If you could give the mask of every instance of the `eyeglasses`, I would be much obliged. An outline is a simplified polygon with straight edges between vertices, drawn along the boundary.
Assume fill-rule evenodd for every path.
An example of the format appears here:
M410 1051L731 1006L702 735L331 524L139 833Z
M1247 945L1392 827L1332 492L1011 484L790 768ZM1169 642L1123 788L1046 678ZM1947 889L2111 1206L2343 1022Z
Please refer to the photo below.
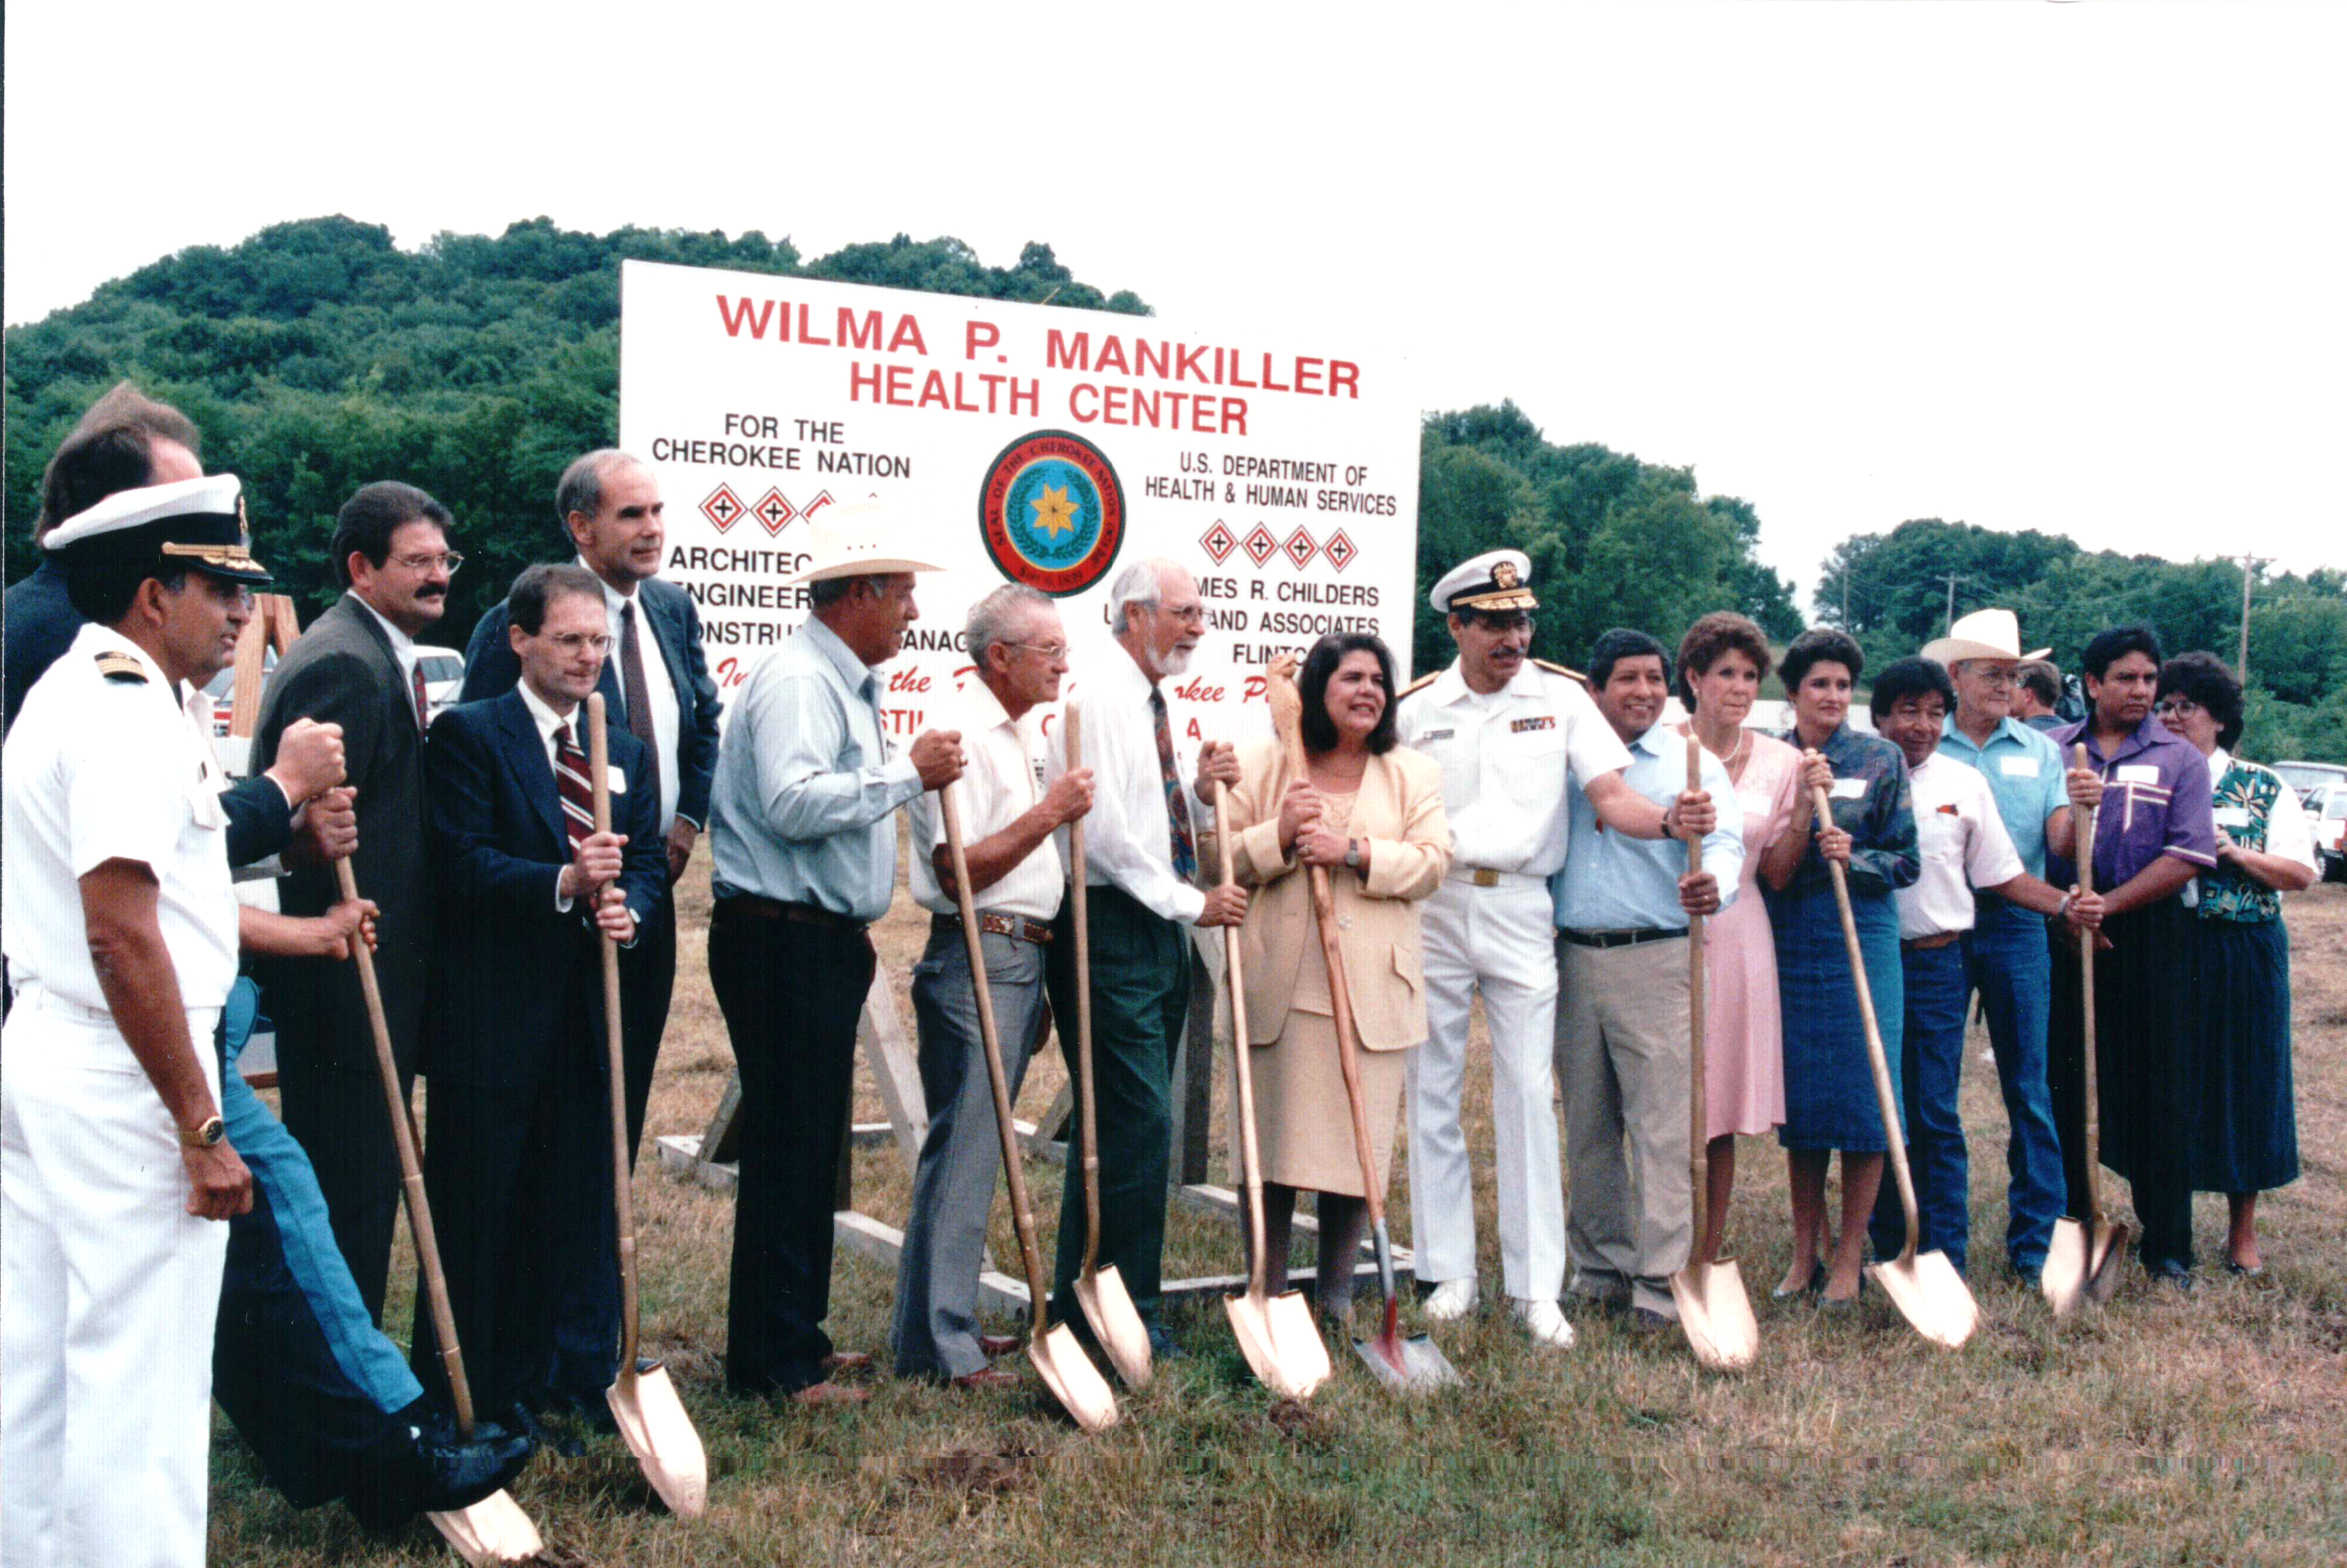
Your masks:
M2162 719L2188 719L2203 711L2202 705L2188 698L2172 698L2157 703L2154 712Z
M1187 625L1196 626L1204 624L1205 614L1203 603L1193 603L1180 608L1159 606L1160 612L1174 617Z
M1039 653L1048 661L1057 662L1065 659L1070 651L1069 643L1061 642L1046 643L1006 642L1004 646Z
M590 650L600 655L607 654L612 644L612 639L607 634L569 633L553 635L546 639L566 654L573 654Z
M443 569L452 576L460 569L466 558L462 553L451 550L433 554L393 557L392 561L411 571L425 574Z
M1991 689L2009 689L2016 685L2016 675L2012 670L2001 668L1983 668L1976 663L1967 663L1964 673L1966 679L1976 682Z

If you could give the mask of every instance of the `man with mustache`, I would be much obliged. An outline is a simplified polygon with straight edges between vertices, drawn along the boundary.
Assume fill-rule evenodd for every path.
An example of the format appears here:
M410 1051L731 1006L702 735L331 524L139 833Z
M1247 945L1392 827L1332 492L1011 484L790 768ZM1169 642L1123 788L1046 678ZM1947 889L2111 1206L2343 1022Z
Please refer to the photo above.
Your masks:
M1058 758L1057 769L1092 769L1096 794L1087 827L1088 927L1101 1202L1100 1266L1118 1268L1159 1357L1174 1349L1160 1319L1161 1266L1171 1150L1171 1067L1184 1038L1192 962L1191 927L1236 926L1244 917L1246 896L1237 886L1196 888L1198 820L1216 780L1241 782L1235 752L1226 741L1204 747L1190 802L1177 774L1169 713L1160 682L1185 672L1204 629L1204 608L1194 576L1174 560L1146 559L1122 569L1110 584L1110 619L1118 651L1104 658L1081 691L1082 756ZM1089 1340L1088 1326L1070 1306L1086 1241L1081 1161L1067 1165L1056 1257L1053 1313ZM1048 957L1048 987L1065 1044L1077 1017L1071 902Z
M376 968L404 1092L413 1085L434 935L434 909L424 844L423 764L427 705L415 651L416 637L442 617L451 577L464 558L448 548L449 510L421 489L393 480L364 485L340 509L329 553L348 591L304 630L282 661L267 687L252 749L256 767L266 767L292 725L305 718L341 725L349 784L356 789L357 847L351 858L358 890L381 909ZM380 1326L400 1177L355 965L315 958L261 960L255 967L276 1025L283 1122L313 1163L339 1245L373 1320ZM340 901L336 875L331 864L292 867L280 884L281 908L292 916L321 916Z
M1550 879L1567 865L1567 782L1579 785L1598 822L1642 840L1712 828L1711 807L1674 802L1667 813L1623 782L1633 759L1573 671L1529 658L1534 609L1529 557L1505 548L1477 556L1443 575L1429 595L1460 651L1454 664L1404 689L1399 718L1400 740L1440 764L1456 855L1444 886L1424 903L1421 924L1430 1035L1410 1065L1409 1153L1416 1275L1433 1288L1426 1312L1438 1321L1464 1317L1478 1296L1472 1181L1460 1114L1471 996L1481 990L1491 1040L1498 1204L1503 1281L1514 1315L1538 1346L1568 1348L1574 1337L1559 1304L1565 1266L1564 1214L1551 1060L1558 992Z

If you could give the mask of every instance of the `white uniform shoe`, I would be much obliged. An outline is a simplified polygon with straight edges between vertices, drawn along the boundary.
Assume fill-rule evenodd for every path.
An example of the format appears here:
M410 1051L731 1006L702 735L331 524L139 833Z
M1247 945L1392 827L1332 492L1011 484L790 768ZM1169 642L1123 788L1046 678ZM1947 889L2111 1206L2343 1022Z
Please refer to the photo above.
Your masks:
M1454 1321L1464 1317L1474 1308L1477 1298L1477 1278L1472 1275L1440 1282L1423 1304L1423 1314L1429 1320L1441 1322Z
M1512 1303L1512 1311L1536 1346L1556 1349L1569 1349L1574 1343L1575 1333L1555 1300L1516 1300Z

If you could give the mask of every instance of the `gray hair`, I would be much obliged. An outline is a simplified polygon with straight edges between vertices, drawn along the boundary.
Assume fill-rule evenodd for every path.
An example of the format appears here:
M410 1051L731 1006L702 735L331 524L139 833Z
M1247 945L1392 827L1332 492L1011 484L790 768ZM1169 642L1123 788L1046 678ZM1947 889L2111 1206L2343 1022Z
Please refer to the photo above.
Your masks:
M1163 558L1147 558L1125 567L1112 580L1110 592L1111 630L1121 634L1130 628L1129 609L1133 606L1154 608L1162 602L1163 575L1168 571L1184 569L1178 562Z
M558 521L568 530L568 519L574 512L594 517L600 509L604 476L620 462L641 466L641 460L620 448L610 447L591 451L573 460L563 472L558 483L556 500Z
M979 600L969 608L964 627L969 657L981 671L985 668L987 651L995 644L1007 642L1020 623L1038 610L1056 613L1051 598L1022 583L1004 583Z

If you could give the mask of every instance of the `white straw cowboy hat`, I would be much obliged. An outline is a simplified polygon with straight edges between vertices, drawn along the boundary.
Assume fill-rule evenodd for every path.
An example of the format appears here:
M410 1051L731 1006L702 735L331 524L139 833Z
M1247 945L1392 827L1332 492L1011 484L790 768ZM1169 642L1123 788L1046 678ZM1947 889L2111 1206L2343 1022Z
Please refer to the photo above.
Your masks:
M1924 645L1921 655L1947 666L1964 660L2030 661L2046 659L2051 649L2021 652L2016 615L2007 609L1983 609L1953 621L1947 635Z
M893 509L876 499L825 509L823 521L810 524L807 549L808 567L789 580L799 585L835 578L899 573L943 571L946 568L902 554L897 542L910 528Z

